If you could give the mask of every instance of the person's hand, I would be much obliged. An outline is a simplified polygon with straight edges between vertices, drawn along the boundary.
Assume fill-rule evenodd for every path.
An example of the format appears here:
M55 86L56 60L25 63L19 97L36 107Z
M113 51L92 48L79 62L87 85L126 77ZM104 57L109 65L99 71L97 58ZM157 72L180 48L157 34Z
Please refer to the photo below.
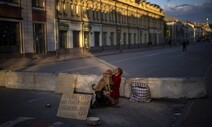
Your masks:
M104 96L109 97L110 97L110 92L108 91L103 91Z

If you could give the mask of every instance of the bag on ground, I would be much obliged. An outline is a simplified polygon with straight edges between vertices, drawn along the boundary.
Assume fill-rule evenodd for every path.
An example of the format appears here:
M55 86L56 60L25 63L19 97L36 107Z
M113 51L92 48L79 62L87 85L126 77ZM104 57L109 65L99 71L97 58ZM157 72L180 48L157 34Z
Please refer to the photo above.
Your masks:
M150 102L151 100L151 95L150 90L147 83L143 83L135 82L135 81L131 83L131 90L130 101L133 102Z

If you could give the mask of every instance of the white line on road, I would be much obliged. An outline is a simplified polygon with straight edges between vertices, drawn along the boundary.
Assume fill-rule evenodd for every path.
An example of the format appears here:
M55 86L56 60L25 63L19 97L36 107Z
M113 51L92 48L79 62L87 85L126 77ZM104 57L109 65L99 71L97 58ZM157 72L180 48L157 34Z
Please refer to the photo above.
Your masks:
M98 65L91 65L87 66L84 66L72 69L68 70L69 71L74 71L84 69L86 69L97 66Z
M119 60L112 62L110 63L121 63L127 61L138 59L145 57L148 57L157 55L165 53L172 52L176 51L177 49L173 50L165 51L162 51L154 53L145 54L141 56L137 55L139 56L131 57Z
M145 55L132 57L119 60L114 61L110 63L107 62L98 58L99 57L95 58L95 59L101 63L103 63L103 64L108 66L110 68L116 68L116 66L112 65L116 63L121 63L127 61L138 59L143 58L141 57L146 57L158 55L164 53L173 52L179 49L173 49L175 50L171 49L173 50L163 51L162 51L154 53L150 53ZM94 67L95 67L99 66L94 64L93 65L89 65L76 68L68 70L69 71L74 71L79 70L86 69ZM129 73L125 72L124 71L125 75L130 75Z
M43 99L43 97L39 97L39 98L32 99L28 101L26 101L30 103L41 99Z
M59 122L55 122L55 123L49 126L50 127L58 127L63 125L65 123Z
M35 118L29 117L18 117L17 119L9 121L0 125L0 127L12 127L18 123L28 120L33 119Z

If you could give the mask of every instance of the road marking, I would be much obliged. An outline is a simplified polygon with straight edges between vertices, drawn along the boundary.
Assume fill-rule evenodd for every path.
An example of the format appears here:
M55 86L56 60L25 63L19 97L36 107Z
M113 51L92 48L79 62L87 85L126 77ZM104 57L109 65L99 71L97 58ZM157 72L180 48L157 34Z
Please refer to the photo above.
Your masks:
M139 59L145 57L153 56L158 55L164 53L173 52L179 50L177 49L172 50L174 49L167 51L162 51L154 53L146 54L145 54L141 56L137 56L123 59L114 61L109 63L104 60L100 59L97 57L93 58L97 61L109 67L110 68L115 68L117 67L112 64L119 63L120 63L132 60ZM98 65L92 64L94 65L89 65L76 68L68 70L69 71L73 71L87 69L94 67L98 67ZM130 74L126 72L124 72L124 74L129 76Z
M0 127L12 127L18 123L28 120L32 119L36 119L32 117L18 117L17 119L9 121L0 125Z
M84 66L72 69L68 70L69 71L74 71L79 70L86 69L97 66L98 65L87 65L89 66Z
M38 97L40 98L36 98L28 101L26 101L30 103L38 100L43 99L43 97Z
M123 59L112 62L110 63L120 63L128 61L142 58L147 57L153 56L165 53L173 52L177 50L176 48L176 50L162 51L154 53L144 54L141 56L137 56Z
M59 122L55 122L55 123L49 126L50 127L59 127L63 125L65 123Z

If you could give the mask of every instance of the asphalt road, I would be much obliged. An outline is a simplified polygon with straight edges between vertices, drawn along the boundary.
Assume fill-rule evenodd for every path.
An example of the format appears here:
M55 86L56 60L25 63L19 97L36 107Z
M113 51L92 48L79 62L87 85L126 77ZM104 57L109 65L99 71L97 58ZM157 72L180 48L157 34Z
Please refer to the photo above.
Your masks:
M128 77L200 77L204 76L212 62L211 60L212 58L212 43L196 43L198 44L189 45L186 52L182 52L182 47L180 46L168 48L164 48L156 50L152 50L137 52L127 53L96 57L90 58L71 60L59 62L30 66L21 70L22 71L52 72L58 73L61 72L75 73L88 74L92 74L101 75L103 71L109 68L121 67L125 71L123 76Z
M212 76L211 70L212 66L212 43L197 43L199 44L189 45L187 52L182 52L182 48L180 46L156 50L128 53L97 57L81 59L59 62L29 66L20 70L23 71L52 72L58 73L61 72L89 74L95 74L100 75L105 69L112 68L117 66L123 68L125 77L206 77L207 89L207 98L194 100L179 99L175 100L162 99L158 100L152 100L151 103L131 103L127 98L122 98L118 107L114 107L99 109L94 109L90 111L89 116L97 116L101 118L101 127L120 127L118 126L126 127L168 127L173 126L194 127L198 127L202 125L205 127L209 127L211 119L210 117L211 97L211 86L210 88L211 81L210 77ZM66 119L58 117L56 115L61 96L53 92L41 91L35 91L11 89L0 87L0 127L79 127L88 126L85 121L70 119ZM46 107L46 104L50 104L52 107Z
M56 116L61 96L52 92L24 90L0 88L0 99L1 103L0 114L0 127L88 127L87 123L83 120L67 119ZM128 98L121 98L120 103L117 107L111 107L95 109L91 109L88 115L97 117L101 118L101 127L163 127L169 127L173 124L175 124L177 116L175 114L174 110L176 105L184 105L188 101L179 99L175 100L166 100L168 99L160 100L152 100L151 103L135 103L129 102ZM50 107L46 107L46 104L50 104Z

